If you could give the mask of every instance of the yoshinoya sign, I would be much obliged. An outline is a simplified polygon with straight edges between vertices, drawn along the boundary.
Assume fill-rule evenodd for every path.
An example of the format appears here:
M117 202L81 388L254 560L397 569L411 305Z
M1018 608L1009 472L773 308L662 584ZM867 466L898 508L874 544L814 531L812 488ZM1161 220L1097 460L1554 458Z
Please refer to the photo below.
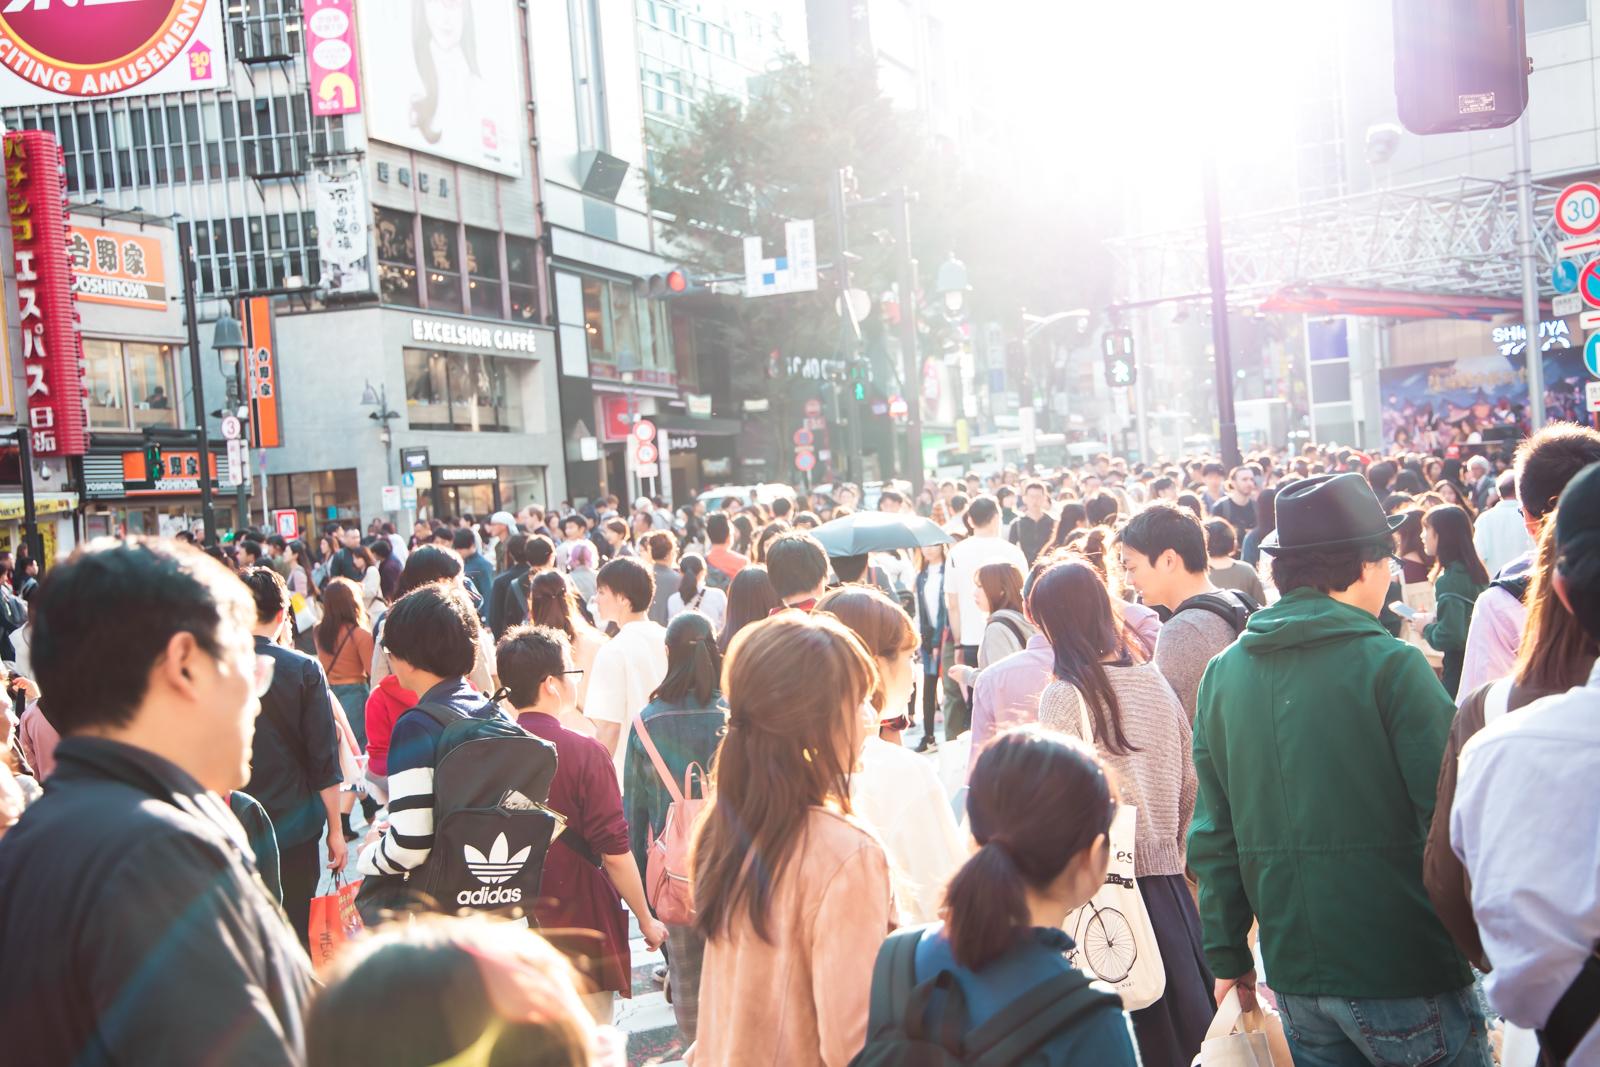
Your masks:
M411 336L414 341L504 352L520 352L535 355L546 355L545 349L549 342L541 331L500 325L493 325L444 319L413 317L411 321Z
M223 24L223 0L0 0L0 107L214 88L226 84L225 58L228 51Z
M169 309L161 243L158 237L141 234L129 234L73 225L68 233L67 246L74 272L73 291L81 301L160 311Z

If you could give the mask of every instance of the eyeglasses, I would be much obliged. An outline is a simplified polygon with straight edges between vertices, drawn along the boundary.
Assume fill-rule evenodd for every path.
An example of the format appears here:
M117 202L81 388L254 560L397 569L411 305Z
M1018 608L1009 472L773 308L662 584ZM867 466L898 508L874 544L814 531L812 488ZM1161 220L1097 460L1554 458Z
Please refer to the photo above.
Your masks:
M580 676L586 673L584 669L573 669L565 670L560 673L567 676L576 675Z

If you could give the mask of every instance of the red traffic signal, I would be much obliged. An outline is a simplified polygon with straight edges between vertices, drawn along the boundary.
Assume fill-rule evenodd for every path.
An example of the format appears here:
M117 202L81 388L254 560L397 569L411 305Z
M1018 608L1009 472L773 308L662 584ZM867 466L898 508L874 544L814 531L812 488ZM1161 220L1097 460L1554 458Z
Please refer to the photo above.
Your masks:
M688 275L683 269L675 269L664 273L651 276L647 283L647 296L652 299L662 299L684 294L690 289L690 280Z

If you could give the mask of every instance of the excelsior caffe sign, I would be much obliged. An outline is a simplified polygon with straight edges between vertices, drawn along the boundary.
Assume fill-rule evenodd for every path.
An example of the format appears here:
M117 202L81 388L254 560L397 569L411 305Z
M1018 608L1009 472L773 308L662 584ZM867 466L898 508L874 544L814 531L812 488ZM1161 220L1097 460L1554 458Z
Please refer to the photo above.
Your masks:
M549 342L542 340L542 331L531 329L444 319L413 317L411 321L412 341L505 352L516 352L538 355L547 354L540 350Z

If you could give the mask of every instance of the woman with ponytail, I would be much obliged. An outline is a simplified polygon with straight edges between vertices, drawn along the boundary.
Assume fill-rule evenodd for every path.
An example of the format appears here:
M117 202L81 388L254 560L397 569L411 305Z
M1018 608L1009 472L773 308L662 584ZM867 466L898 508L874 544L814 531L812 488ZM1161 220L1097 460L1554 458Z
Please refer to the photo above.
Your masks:
M551 628L562 632L570 643L576 667L584 672L577 679L576 713L567 713L561 724L572 730L592 736L596 733L594 723L582 714L590 682L589 674L599 649L604 646L606 639L583 615L574 590L567 577L556 571L543 571L534 575L529 587L528 617L531 625Z
M1189 721L1174 691L1153 662L1146 662L1142 648L1115 607L1098 569L1086 560L1070 559L1050 566L1035 582L1028 604L1054 652L1054 682L1045 688L1039 702L1039 724L1090 743L1116 775L1124 802L1136 808L1135 878L1144 901L1166 973L1165 994L1152 1005L1131 1013L1144 1067L1186 1067L1191 1063L1214 1015L1213 980L1203 960L1198 913L1184 878L1187 837L1197 790Z
M914 939L915 979L919 986L949 972L956 988L925 1003L924 1031L937 1041L942 1035L941 1022L958 992L966 1010L964 1038L1008 1012L1025 1015L997 1027L1012 1035L1051 1004L1032 1014L1016 1002L1054 985L1053 1004L1066 999L1083 1005L1060 1025L1017 1050L1030 1063L1136 1067L1139 1061L1119 996L1106 989L1086 990L1091 980L1065 956L1075 945L1061 926L1070 913L1087 902L1104 882L1109 862L1108 832L1117 806L1116 792L1103 763L1085 743L1033 726L1021 726L1002 734L979 754L971 776L967 804L973 838L979 846L951 880L945 894L944 922L895 933L882 951L891 953L900 939Z
M724 676L730 721L713 770L714 798L698 828L692 854L696 929L706 940L699 996L696 1067L749 1067L754 1064L845 1066L865 1043L873 958L895 919L888 865L878 839L851 817L851 773L867 733L877 727L861 710L880 683L871 656L852 632L830 615L786 611L740 631L730 647Z
M722 656L717 644L715 628L705 616L689 610L674 617L666 632L668 673L641 712L628 739L623 778L624 809L629 829L630 845L639 870L646 871L649 843L663 832L672 796L640 736L647 735L680 792L690 767L698 767L701 773L694 778L695 796L704 795L708 771L727 724L727 706L721 695ZM685 1044L695 1041L700 973L705 941L691 926L669 925L668 971L674 1013Z
M728 594L723 590L705 584L706 565L699 555L689 554L682 557L679 566L682 575L668 599L668 622L686 611L698 612L709 620L714 630L720 634L726 621L728 601Z

